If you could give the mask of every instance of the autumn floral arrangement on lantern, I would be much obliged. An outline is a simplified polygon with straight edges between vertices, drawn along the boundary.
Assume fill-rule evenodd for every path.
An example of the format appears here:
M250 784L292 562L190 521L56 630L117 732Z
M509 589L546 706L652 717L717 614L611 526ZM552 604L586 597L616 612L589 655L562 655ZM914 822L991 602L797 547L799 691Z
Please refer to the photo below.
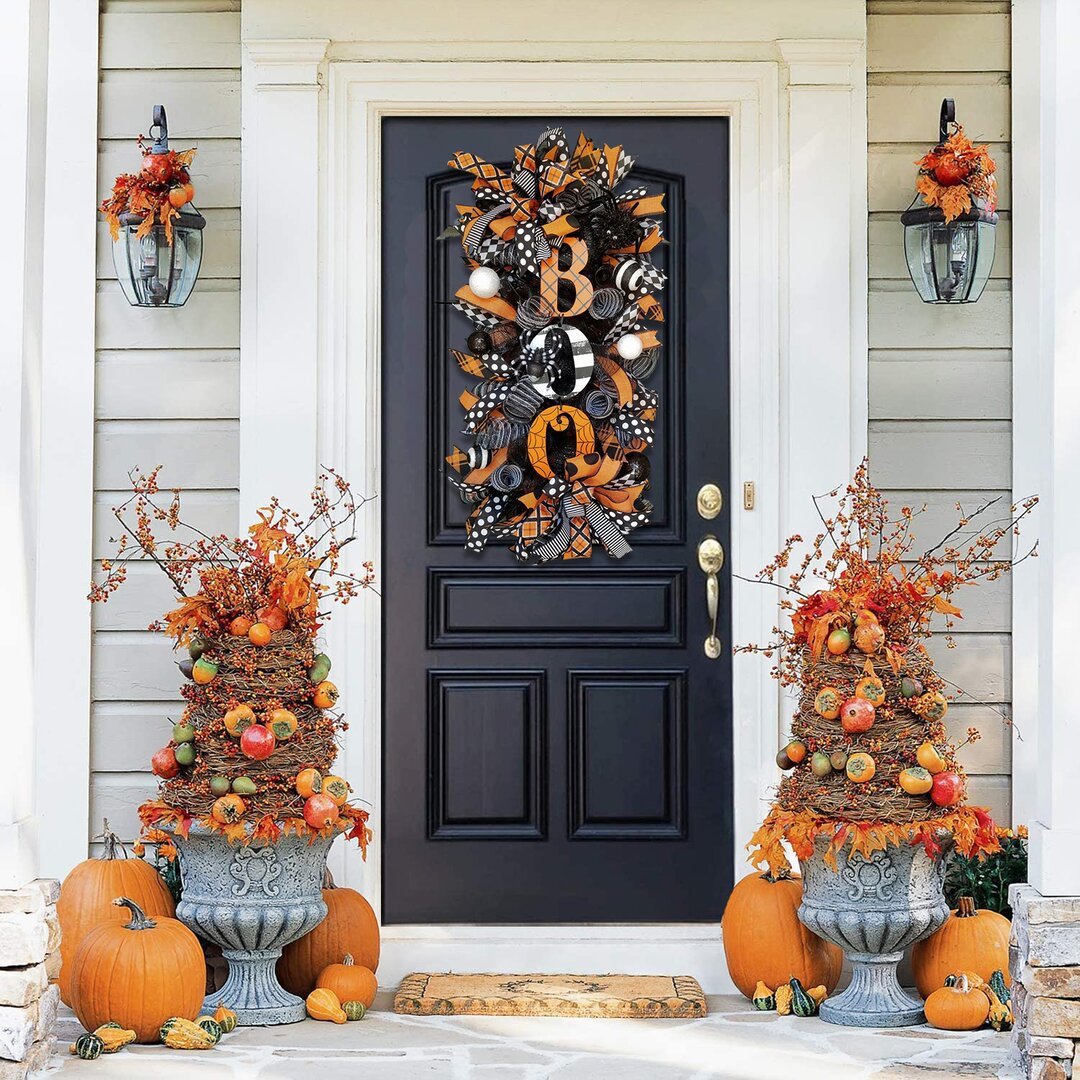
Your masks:
M994 162L986 144L975 145L967 138L961 125L955 124L952 131L944 141L930 150L915 163L920 167L915 187L926 205L940 209L947 223L976 208L987 213L994 213L997 203L997 187Z
M163 840L162 828L185 835L196 822L236 842L274 842L284 834L331 837L344 832L365 851L370 836L367 811L351 802L348 780L333 773L338 736L347 726L336 706L339 691L329 679L331 660L316 644L328 601L346 604L374 583L371 563L364 563L359 576L345 570L341 550L353 539L359 505L347 482L332 469L320 474L306 517L272 500L243 538L207 534L181 517L181 491L161 492L157 469L146 475L131 473L132 494L113 512L121 527L114 558L103 561L89 599L105 603L125 581L132 561L150 561L165 574L176 590L181 603L148 629L166 633L186 655L177 665L186 681L180 690L186 704L168 743L152 756L152 770L161 780L159 797L142 805L139 812L148 840Z
M181 208L193 201L195 192L189 170L196 153L196 149L155 151L145 145L141 136L138 142L143 155L140 171L136 173L123 173L116 177L112 193L101 203L99 210L104 215L114 242L119 238L122 214L134 214L143 218L135 234L140 238L148 235L157 223L164 227L167 242L171 244L173 220L181 214Z
M790 626L774 628L774 642L737 648L774 659L773 677L799 697L789 740L776 757L784 772L773 807L750 843L752 864L782 876L790 870L783 844L786 840L800 859L810 858L819 837L829 839L826 861L832 868L845 845L867 857L889 845L922 844L933 856L948 836L959 854L971 857L999 849L998 833L987 811L966 804L966 778L956 753L980 734L970 727L962 741L952 739L944 723L950 700L963 692L937 671L926 646L938 623L953 647L950 631L962 614L955 595L966 587L997 579L1037 551L1035 546L1017 558L1001 558L998 550L1011 544L1038 500L1032 497L1003 512L998 499L988 500L960 519L939 542L918 553L913 528L925 510L903 506L894 520L881 493L871 484L865 460L848 486L814 502L823 526L809 545L796 535L755 579L781 588ZM821 509L828 500L838 500L831 514Z

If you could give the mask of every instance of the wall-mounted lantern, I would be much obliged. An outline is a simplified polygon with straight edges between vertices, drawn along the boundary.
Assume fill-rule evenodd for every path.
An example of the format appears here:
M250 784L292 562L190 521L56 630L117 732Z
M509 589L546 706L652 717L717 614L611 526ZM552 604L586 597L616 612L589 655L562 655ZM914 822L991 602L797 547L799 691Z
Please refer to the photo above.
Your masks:
M194 189L187 170L195 151L176 152L169 149L166 112L163 105L155 105L150 133L155 142L144 153L141 172L118 177L112 198L103 205L113 236L113 260L119 283L130 304L142 307L182 307L193 290L202 261L205 219L192 204Z
M995 255L996 191L994 164L985 146L972 146L955 120L954 100L944 98L941 109L938 144L922 158L916 187L919 193L901 218L904 228L905 256L911 279L922 300L928 303L972 303L978 300L990 275Z

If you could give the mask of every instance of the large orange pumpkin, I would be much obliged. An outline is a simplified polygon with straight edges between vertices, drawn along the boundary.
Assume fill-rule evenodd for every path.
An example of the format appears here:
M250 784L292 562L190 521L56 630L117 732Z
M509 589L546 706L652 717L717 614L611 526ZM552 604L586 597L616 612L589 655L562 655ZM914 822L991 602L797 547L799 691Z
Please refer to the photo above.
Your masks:
M370 969L355 964L352 955L346 954L342 962L329 965L318 976L316 988L327 988L336 994L340 1002L360 1001L368 1010L373 1003L378 989L377 979Z
M972 897L960 897L956 908L939 930L913 947L912 965L918 990L924 999L943 986L947 976L958 971L972 972L987 982L995 970L1009 971L1008 951L1011 923L1005 916L987 909L976 909ZM1006 985L1012 982L1006 973Z
M101 922L87 933L73 955L70 966L71 1005L84 1028L89 1031L110 1022L135 1031L138 1043L158 1042L163 1021L177 1016L192 1020L199 1014L205 992L205 969L203 949L195 935L178 920L166 917L150 919L131 898L117 897L112 903L131 914L127 925L114 921Z
M285 948L277 966L277 975L282 985L291 992L305 998L315 987L319 976L327 966L340 963L342 957L350 953L356 964L376 972L380 954L380 935L378 922L370 905L360 893L348 888L337 888L328 874L322 896L329 910L326 918L314 930Z
M61 947L60 996L65 1003L72 1007L70 965L76 950L88 931L102 921L123 923L125 912L111 903L116 896L128 896L150 917L175 915L175 903L161 877L152 866L141 858L130 857L105 820L103 833L104 851L100 858L85 860L73 868L64 880L56 907L62 934Z
M770 987L777 987L795 977L806 987L824 986L831 994L840 976L843 955L840 949L817 936L800 922L796 913L802 897L801 877L788 874L776 876L755 873L744 878L736 885L729 898L722 919L722 935L728 969L732 980L745 997L752 998L758 979Z

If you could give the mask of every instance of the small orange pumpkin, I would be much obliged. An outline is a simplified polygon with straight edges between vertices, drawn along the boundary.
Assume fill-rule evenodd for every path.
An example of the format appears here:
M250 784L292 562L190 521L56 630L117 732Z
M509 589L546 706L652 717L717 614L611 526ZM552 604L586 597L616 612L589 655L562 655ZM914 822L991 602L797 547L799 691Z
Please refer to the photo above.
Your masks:
M182 923L170 917L149 918L134 901L120 896L111 902L131 913L127 925L112 920L98 924L88 932L72 957L70 980L73 1010L86 1030L91 1031L113 1021L125 1029L135 1030L138 1043L158 1042L161 1025L172 1016L195 1017L199 1012L205 992L206 972L203 949L195 935Z
M333 991L340 1001L361 1001L367 1010L372 1006L378 989L377 979L370 969L355 964L351 954L346 954L340 964L333 964L323 969L316 982L316 987L329 989Z
M103 833L104 849L100 858L87 859L74 867L64 880L57 906L57 914L61 929L61 968L59 977L60 995L65 1004L72 1006L71 966L77 948L89 931L100 923L111 921L120 925L127 913L113 904L113 899L121 895L129 897L151 917L175 915L175 905L172 895L155 869L141 858L131 857L105 819Z
M924 1007L927 1022L933 1027L945 1030L963 1031L978 1030L989 1017L990 1000L980 987L971 984L966 974L960 974L953 985L939 987L927 997Z
M970 983L976 977L987 982L996 969L1008 973L1008 951L1011 922L1001 914L985 909L976 909L972 897L960 897L956 908L945 923L932 935L914 945L911 958L916 984L922 997L927 997L942 985L947 975L958 972L967 975ZM1009 975L1005 974L1006 984L1010 984Z
M353 889L335 887L331 875L327 872L322 897L328 908L327 917L308 934L285 947L277 966L277 975L282 985L292 993L305 997L315 987L318 977L325 968L347 954L351 954L358 965L377 972L380 954L379 926L373 910L365 898Z
M798 876L790 874L753 873L739 881L729 897L722 919L722 937L728 970L732 980L745 997L752 1000L759 979L771 987L780 986L794 976L804 985L825 985L831 993L840 977L843 955L840 949L816 935L802 924L797 915L802 896L802 882Z

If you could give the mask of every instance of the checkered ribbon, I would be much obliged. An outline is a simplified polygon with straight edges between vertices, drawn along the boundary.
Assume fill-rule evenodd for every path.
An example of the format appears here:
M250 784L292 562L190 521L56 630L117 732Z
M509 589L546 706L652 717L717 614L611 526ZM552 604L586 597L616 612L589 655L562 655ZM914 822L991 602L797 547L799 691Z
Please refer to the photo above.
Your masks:
M641 312L636 302L625 307L619 315L603 339L603 344L612 344L625 334L641 328Z
M489 330L503 321L500 317L477 306L465 300L459 298L452 302L451 306L464 314L478 326L482 329Z

